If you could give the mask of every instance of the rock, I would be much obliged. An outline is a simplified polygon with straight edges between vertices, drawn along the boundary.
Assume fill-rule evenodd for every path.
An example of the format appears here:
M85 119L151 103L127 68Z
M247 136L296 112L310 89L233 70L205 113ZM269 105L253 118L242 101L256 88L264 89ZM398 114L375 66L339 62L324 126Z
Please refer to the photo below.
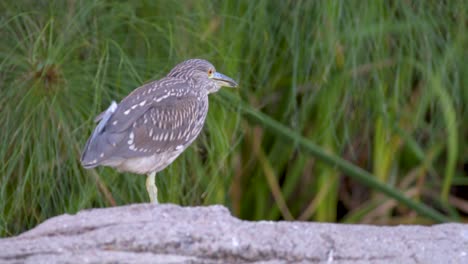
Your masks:
M228 210L221 206L197 207L184 207L168 205L137 204L111 208L86 210L74 215L63 215L49 219L35 228L16 237L0 239L0 263L248 263L283 263L287 262L318 263L468 263L468 225L460 224L443 224L430 227L420 226L403 226L389 227L301 222L242 221L231 216Z

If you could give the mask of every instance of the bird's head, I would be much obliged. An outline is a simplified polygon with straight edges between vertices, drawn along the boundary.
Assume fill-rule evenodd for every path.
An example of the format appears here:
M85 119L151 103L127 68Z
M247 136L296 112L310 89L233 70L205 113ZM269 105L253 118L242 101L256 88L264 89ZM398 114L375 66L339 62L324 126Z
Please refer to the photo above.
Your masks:
M175 77L185 79L193 78L195 82L199 84L210 93L216 92L222 87L237 87L237 83L229 77L216 71L215 67L209 62L205 60L201 59L190 59L176 65L170 72L167 76L170 77Z

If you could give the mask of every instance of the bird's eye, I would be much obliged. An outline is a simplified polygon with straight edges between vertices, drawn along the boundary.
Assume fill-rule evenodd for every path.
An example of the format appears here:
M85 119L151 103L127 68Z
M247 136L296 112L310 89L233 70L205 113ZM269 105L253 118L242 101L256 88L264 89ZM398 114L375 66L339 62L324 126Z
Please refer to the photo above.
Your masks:
M208 75L211 76L213 76L211 75L215 72L214 71L211 67L208 71Z

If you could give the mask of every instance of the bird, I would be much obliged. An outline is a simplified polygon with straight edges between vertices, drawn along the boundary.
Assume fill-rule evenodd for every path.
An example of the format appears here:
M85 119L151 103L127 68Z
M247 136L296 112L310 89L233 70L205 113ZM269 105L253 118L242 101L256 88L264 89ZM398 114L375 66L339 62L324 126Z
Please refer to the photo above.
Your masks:
M174 161L185 149L191 145L201 132L207 115L209 102L208 95L217 91L224 87L238 87L237 83L229 77L216 71L215 67L209 61L202 59L189 59L178 64L162 79L150 82L135 89L118 103L112 101L109 107L95 118L96 126L85 145L80 160L82 165L86 170L101 166L115 167L119 172L128 172L147 176L146 181L146 187L151 203L158 203L157 188L155 181L156 174L164 169Z

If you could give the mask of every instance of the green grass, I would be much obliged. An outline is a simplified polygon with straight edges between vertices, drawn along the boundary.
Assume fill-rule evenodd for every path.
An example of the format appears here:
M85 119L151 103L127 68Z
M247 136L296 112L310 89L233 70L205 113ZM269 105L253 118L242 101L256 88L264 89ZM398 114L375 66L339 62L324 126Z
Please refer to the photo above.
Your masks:
M145 177L104 168L86 171L79 164L80 151L94 126L93 119L114 100L118 101L139 85L161 77L180 61L196 57L208 59L222 72L239 81L239 90L225 90L211 97L209 113L204 131L195 144L157 177L160 201L188 205L225 204L237 216L244 219L292 219L335 222L385 224L467 221L468 207L468 129L467 4L463 1L279 1L34 1L20 0L0 2L0 236L11 236L31 228L49 217L64 213L74 213L81 209L146 202Z

